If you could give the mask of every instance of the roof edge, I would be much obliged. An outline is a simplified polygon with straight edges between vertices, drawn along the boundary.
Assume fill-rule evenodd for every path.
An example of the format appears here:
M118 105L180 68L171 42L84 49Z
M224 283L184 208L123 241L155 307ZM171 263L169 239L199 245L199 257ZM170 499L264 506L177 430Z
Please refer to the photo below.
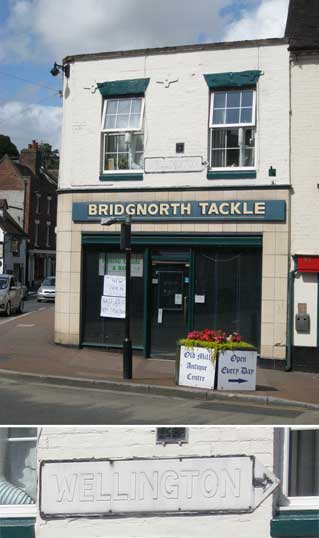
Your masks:
M251 40L236 41L209 43L186 45L181 45L162 47L138 49L134 49L121 51L113 51L93 53L88 53L66 56L63 60L63 64L84 61L92 61L106 59L113 59L125 57L150 56L155 55L192 52L210 50L219 50L237 48L243 48L257 46L262 46L281 45L288 44L288 40L285 36L280 38L274 38Z

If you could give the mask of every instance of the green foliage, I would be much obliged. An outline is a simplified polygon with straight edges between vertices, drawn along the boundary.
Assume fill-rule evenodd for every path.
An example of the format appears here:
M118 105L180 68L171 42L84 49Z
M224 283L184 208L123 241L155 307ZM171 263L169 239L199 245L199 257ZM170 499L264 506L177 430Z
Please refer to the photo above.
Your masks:
M10 137L5 135L0 134L0 159L1 159L6 155L7 155L11 158L18 158L19 156L19 152L16 146L11 141Z
M255 350L254 346L248 343L244 342L230 342L228 341L220 343L214 342L208 342L186 338L179 340L178 344L188 347L203 347L209 349L215 349L216 351L223 350L233 350L237 349L248 350Z

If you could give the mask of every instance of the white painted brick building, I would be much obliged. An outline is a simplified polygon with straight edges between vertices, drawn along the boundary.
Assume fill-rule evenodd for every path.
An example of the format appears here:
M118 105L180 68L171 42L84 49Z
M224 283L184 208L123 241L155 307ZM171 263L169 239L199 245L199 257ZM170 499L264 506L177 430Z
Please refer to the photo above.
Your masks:
M100 216L132 214L133 249L137 271L133 279L133 347L146 356L174 356L176 340L192 329L212 328L241 333L243 338L256 345L262 358L283 361L286 356L287 319L287 284L289 241L290 182L289 173L289 61L286 41L281 39L263 40L72 56L65 59L65 66L70 66L70 75L64 82L63 129L59 187L57 238L57 285L55 331L56 343L118 347L122 346L123 320L102 317L100 310L104 274L123 274L123 265L118 246L118 224L109 229L100 225Z

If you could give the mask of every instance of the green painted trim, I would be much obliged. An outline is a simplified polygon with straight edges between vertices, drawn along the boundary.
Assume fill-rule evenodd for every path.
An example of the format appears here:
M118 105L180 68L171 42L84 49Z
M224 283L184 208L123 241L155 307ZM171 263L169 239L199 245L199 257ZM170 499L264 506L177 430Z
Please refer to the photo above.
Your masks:
M102 174L99 176L99 180L102 181L140 181L144 179L144 174L142 173L120 173L118 174Z
M118 349L122 349L122 344L105 344L99 343L85 342L81 342L81 347L90 347L97 348ZM136 346L132 346L133 351L144 351L144 346Z
M231 246L262 247L262 235L231 235L223 234L219 235L207 234L195 234L193 235L185 233L173 234L157 234L147 233L143 234L132 234L132 245L135 246L187 246ZM106 245L119 245L120 234L116 233L92 232L92 233L82 233L82 244L87 245L105 244Z
M245 171L208 171L207 174L207 179L255 179L257 176L256 171L252 170L249 170Z
M0 538L35 538L35 518L0 518Z
M150 253L150 249L146 247L144 254L144 311L143 328L144 350L144 357L146 358L150 357L151 347L150 335L151 335L150 327L151 319L151 274Z
M319 274L318 272L317 285L317 347L319 347Z
M195 293L196 271L196 257L195 250L191 249L190 263L189 272L189 286L188 309L188 321L187 319L188 325L187 330L189 331L193 330L194 326L194 319L195 297Z
M101 94L104 98L109 97L113 97L127 95L143 95L147 89L150 79L146 78L144 79L135 79L115 81L109 81L97 84L99 90Z
M272 538L319 538L319 510L295 511L287 511L277 514L278 515L271 520L271 534Z
M213 74L208 74L204 75L204 77L208 86L211 90L231 88L239 88L247 86L254 86L258 82L259 78L262 73L260 70L246 70L248 71L236 72L229 72Z

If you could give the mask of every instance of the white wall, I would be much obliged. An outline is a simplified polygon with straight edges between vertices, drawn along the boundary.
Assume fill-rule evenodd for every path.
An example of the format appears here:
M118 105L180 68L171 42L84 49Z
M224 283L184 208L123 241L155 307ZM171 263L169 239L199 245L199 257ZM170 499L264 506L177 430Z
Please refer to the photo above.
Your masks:
M273 428L263 428L189 427L189 442L183 446L173 445L162 446L156 444L156 427L121 427L49 428L43 427L41 433L38 448L38 462L49 459L58 460L78 458L135 458L169 457L253 454L272 471L274 438ZM214 515L190 517L180 516L158 517L98 518L94 519L76 518L43 521L38 514L36 526L36 538L42 538L137 538L206 538L210 536L217 538L227 538L235 533L237 538L269 538L272 509L272 496L251 514Z
M19 225L23 228L23 219L24 197L24 190L0 190L0 199L6 199L8 204L8 212Z
M190 52L76 62L71 64L71 74L64 89L62 144L59 188L109 187L122 189L126 187L193 186L230 185L230 180L207 180L205 166L201 172L145 174L143 182L100 182L100 132L102 108L102 98L98 89L93 94L89 88L96 82L142 78L151 78L146 92L145 115L145 157L175 156L175 142L185 142L185 156L201 156L206 162L208 154L208 127L209 91L203 74L260 69L263 73L258 84L257 109L257 146L256 150L257 180L236 180L236 185L269 184L273 183L284 184L289 183L289 68L287 44L264 46L249 46L242 48L196 51ZM277 178L268 178L268 172L270 165L277 169ZM179 79L167 88L158 82L167 79Z
M307 312L310 316L310 334L297 332L295 326L295 319L294 322L294 345L298 346L317 347L317 327L318 305L318 277L317 273L303 273L298 275L295 280L294 293L294 311L296 315L298 312L298 303L307 303Z
M318 223L319 207L319 118L318 96L319 78L319 55L315 54L308 58L302 55L291 67L291 95L292 111L291 134L291 156L293 194L291 201L291 220L292 224L291 239L292 254L308 254L319 255L319 227Z

